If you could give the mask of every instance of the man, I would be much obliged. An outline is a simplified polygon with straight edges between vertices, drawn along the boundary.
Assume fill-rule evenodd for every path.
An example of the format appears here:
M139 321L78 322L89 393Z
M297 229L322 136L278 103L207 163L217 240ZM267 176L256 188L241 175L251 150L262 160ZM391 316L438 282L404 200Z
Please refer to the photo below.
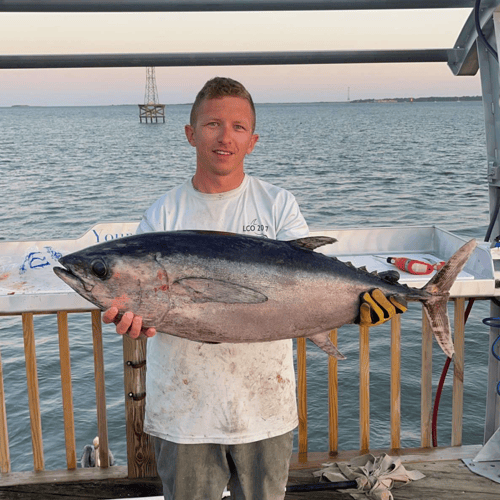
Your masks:
M127 312L117 325L117 332L136 338L142 333L148 337L145 432L157 437L155 449L159 474L162 480L165 500L219 500L225 487L229 483L233 499L276 500L284 498L293 439L293 430L297 425L297 417L292 340L259 343L217 344L198 343L170 335L157 335L154 328L142 329L142 319ZM196 148L196 170L192 179L162 196L144 214L137 232L191 229L215 230L241 233L254 221L250 234L282 240L290 240L307 236L308 228L293 195L285 190L244 174L244 158L253 151L258 139L255 129L255 109L251 96L241 84L228 78L215 78L207 82L196 98L185 133L190 144ZM379 292L367 295L361 317L369 324L384 320L403 309L396 301L396 307ZM104 313L103 320L108 323L114 321L118 310L112 308ZM380 316L374 322L371 316L376 309Z

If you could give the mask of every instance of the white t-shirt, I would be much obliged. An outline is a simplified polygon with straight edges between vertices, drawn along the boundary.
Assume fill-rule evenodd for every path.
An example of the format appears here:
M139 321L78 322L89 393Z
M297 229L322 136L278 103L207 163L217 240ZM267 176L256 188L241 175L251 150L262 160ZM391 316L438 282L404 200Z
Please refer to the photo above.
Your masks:
M236 444L252 442L284 434L297 426L297 415L292 340L234 344L206 344L159 333L148 340L147 359L145 432L176 443L205 443ZM300 238L308 235L308 228L292 193L247 175L237 189L219 194L206 194L194 190L191 180L167 193L154 203L145 213L137 233L160 231L195 229L226 231L283 240Z

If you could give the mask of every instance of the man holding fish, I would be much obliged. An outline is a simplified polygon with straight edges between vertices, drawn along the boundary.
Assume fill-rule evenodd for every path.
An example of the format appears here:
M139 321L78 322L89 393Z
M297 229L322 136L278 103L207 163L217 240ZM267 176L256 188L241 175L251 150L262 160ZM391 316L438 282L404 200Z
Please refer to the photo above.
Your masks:
M118 320L118 309L113 307L104 312L103 322L116 322L116 332L134 337L149 336L147 354L147 398L144 431L156 437L155 449L159 474L162 479L165 499L173 500L220 499L225 487L229 485L233 499L275 500L284 498L293 439L293 430L298 424L296 401L292 340L246 343L202 343L171 335L156 335L156 328L142 328L142 317L127 312ZM239 82L226 78L215 78L207 82L196 98L185 133L188 141L196 150L196 170L194 176L182 185L165 194L146 211L137 233L194 229L238 233L251 227L252 235L281 240L292 240L308 236L308 228L293 194L244 173L244 158L253 151L258 139L255 129L255 108L250 94ZM383 322L406 309L405 305L375 289L361 298L360 322L369 326Z

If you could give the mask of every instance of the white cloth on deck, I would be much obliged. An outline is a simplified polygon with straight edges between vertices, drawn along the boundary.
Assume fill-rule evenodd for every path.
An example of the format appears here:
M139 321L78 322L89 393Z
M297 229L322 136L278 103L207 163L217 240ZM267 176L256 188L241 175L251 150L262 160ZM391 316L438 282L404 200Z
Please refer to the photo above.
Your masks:
M331 464L326 468L313 473L314 476L324 478L332 482L337 482L349 480L357 482L357 491L349 490L350 495L357 500L362 500L366 498L374 500L393 500L393 496L389 489L400 487L412 481L424 478L426 476L418 471L407 471L399 458L394 458L386 454L382 454L378 458L371 454L367 454L356 458L347 463L342 462Z

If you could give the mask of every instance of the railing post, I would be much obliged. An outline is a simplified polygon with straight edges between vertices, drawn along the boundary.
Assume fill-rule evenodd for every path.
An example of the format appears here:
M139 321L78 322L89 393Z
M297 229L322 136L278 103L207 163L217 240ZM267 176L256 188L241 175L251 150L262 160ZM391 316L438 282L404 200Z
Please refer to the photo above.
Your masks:
M421 447L431 447L432 441L432 378L432 331L426 314L424 309L422 309L422 354L421 377Z
M454 342L455 354L453 359L454 363L453 390L452 413L452 427L451 446L460 446L462 443L463 404L464 363L464 336L465 322L464 318L465 306L465 298L458 298L454 300Z
M105 383L104 358L103 353L101 310L94 310L91 312L92 322L92 330L94 357L94 365L96 396L97 418L97 423L99 442L98 452L99 466L106 469L109 465L109 450L106 406Z
M146 393L145 384L146 362L146 347L147 341L144 337L136 340L124 335L123 342L124 376L126 427L128 478L154 477L157 475L152 438L143 432Z
M298 391L298 416L299 420L298 437L299 461L303 461L307 460L308 441L307 428L307 393L306 348L306 338L297 338L297 369Z
M7 419L5 401L5 396L3 380L3 373L1 357L1 350L0 353L0 473L9 473L11 470L8 433L7 428Z
M391 418L391 449L399 449L401 446L401 315L395 315L391 321L391 394L390 398L391 404L390 412Z
M328 356L328 386L329 408L329 453L334 454L338 452L338 360L332 356ZM330 332L330 339L335 346L337 346L338 330L335 329Z
M34 329L33 313L22 313L23 332L27 381L29 406L31 425L32 442L34 466L34 471L44 471L44 465L43 444L41 418L37 369Z
M369 342L369 327L361 326L359 327L360 339L360 357L359 361L360 367L359 393L360 409L360 451L368 451L370 444L370 365Z
M62 396L63 408L67 467L69 470L76 469L76 446L74 422L74 412L72 390L71 369L67 311L58 311L57 316L58 326L59 344L61 375Z

